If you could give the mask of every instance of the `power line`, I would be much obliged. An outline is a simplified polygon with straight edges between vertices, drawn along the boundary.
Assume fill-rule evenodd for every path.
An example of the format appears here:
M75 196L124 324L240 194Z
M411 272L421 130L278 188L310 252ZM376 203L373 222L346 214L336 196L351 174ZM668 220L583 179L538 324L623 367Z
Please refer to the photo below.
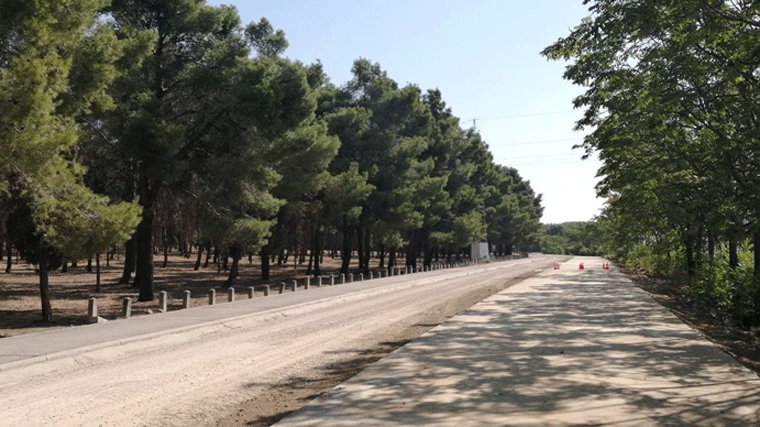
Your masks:
M517 143L501 144L497 144L493 145L489 144L489 147L502 147L509 146L530 145L543 144L547 143L558 142L564 142L573 141L582 142L582 137L581 139L577 138L570 138L566 139L542 140L536 141L532 141Z
M474 126L476 126L476 121L480 120L483 121L504 120L518 118L534 117L539 116L553 115L564 114L574 112L574 110L565 110L567 111L551 112L536 113L516 114L511 115L494 117L480 118L475 118L468 120L464 121L463 123L473 122Z

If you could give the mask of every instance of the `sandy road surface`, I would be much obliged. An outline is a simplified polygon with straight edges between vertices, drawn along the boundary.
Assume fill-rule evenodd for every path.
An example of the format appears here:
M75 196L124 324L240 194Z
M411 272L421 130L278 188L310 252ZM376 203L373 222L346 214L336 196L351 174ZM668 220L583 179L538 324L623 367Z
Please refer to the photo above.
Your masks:
M229 425L261 425L282 415L271 412L288 412L305 403L304 397L319 393L325 389L319 378L328 375L330 367L351 361L384 343L412 338L409 331L415 329L417 334L494 292L502 290L510 281L533 274L535 270L550 267L556 258L539 256L528 259L406 276L408 287L396 280L392 292L375 291L351 294L350 285L345 285L348 294L293 314L268 315L244 327L218 330L191 342L102 357L104 350L90 360L84 354L74 366L53 373L37 374L21 369L0 374L0 426L148 426Z

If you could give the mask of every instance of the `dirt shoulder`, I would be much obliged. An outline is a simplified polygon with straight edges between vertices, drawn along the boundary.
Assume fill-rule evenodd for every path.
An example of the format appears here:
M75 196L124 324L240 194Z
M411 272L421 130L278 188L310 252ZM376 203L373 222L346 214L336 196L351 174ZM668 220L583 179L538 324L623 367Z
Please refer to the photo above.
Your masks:
M123 258L116 256L113 260L101 260L101 291L96 291L96 272L87 270L86 262L80 262L77 267L69 267L68 272L52 271L49 277L52 301L53 319L52 323L41 323L39 280L33 266L22 260L14 260L10 273L0 273L0 338L64 327L79 326L87 323L88 300L93 297L97 299L98 315L108 321L121 317L123 297L133 298L132 316L146 315L159 311L158 299L150 302L137 302L138 290L127 284L118 284L123 268ZM226 296L223 285L229 274L213 263L194 271L195 257L187 258L175 253L169 255L166 266L163 266L163 257L157 256L154 262L154 273L155 293L166 291L168 295L168 310L173 311L183 308L184 290L191 290L191 306L208 305L208 289L216 289L217 300L224 300ZM240 276L236 281L235 287L238 298L246 298L249 286L257 287L256 296L263 295L263 284L273 285L297 279L302 286L307 276L305 263L293 263L291 256L289 263L278 264L274 262L270 269L271 279L265 282L261 280L261 265L257 257L250 262L244 259L240 265ZM338 274L341 259L325 256L321 269L323 276ZM357 267L355 259L352 268Z
M701 332L710 340L745 366L760 374L760 328L744 329L738 327L711 313L696 308L690 304L684 296L685 289L683 285L676 281L668 278L654 277L638 274L628 274L628 276L635 284L648 293L651 297L670 310L683 321Z

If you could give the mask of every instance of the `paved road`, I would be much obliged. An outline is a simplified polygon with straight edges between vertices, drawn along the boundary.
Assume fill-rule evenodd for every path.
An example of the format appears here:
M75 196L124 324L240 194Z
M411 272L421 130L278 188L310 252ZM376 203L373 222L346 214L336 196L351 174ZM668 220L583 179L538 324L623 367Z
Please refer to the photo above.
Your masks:
M410 327L424 321L429 313L472 294L504 284L507 280L534 274L536 269L549 268L556 258L542 257L408 275L317 289L105 323L9 338L0 340L0 426L110 426L141 425L160 426L215 425L218 417L251 397L260 395L276 384L295 378L302 378L317 369L347 360Z
M329 426L333 427L412 426L564 426L667 427L682 426L748 427L760 425L760 379L670 313L619 273L600 270L601 259L571 259L558 271L551 270L494 295L400 349L276 425L280 427ZM577 270L581 261L591 269Z

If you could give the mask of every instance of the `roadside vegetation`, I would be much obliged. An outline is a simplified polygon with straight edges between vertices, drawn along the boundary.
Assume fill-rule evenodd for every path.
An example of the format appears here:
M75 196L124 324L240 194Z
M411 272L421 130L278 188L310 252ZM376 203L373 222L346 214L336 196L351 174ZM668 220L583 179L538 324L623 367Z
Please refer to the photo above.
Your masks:
M604 241L604 235L603 237L596 221L588 221L586 222L569 222L557 224L550 224L542 225L539 250L544 253L551 254L586 256L600 256L604 255L602 252Z
M542 200L515 169L497 164L477 130L463 128L437 89L423 90L411 83L401 87L377 64L359 57L351 66L353 77L343 84L332 84L319 63L305 64L282 57L288 40L265 19L244 25L233 6L208 7L203 0L88 0L0 2L0 246L9 272L17 255L34 265L38 276L44 322L53 319L49 273L88 260L96 271L117 252L124 256L120 285L131 285L142 303L155 298L154 262L166 267L171 250L195 259L194 270L215 268L226 272L225 286L234 286L244 259L260 258L260 281L270 280L272 263L305 265L304 274L320 276L324 253L341 254L340 271L370 271L370 253L379 268L393 267L401 259L409 266L468 256L468 244L486 239L497 254L506 254L537 239ZM93 291L101 287L99 274Z
M760 325L760 122L760 53L760 24L756 2L690 0L643 2L603 0L589 2L592 15L542 53L548 58L569 61L564 77L586 89L575 101L575 106L586 111L576 127L589 132L581 146L589 156L594 152L603 161L597 193L607 199L607 207L595 223L605 240L601 252L624 264L630 271L671 278L680 298L695 312L714 318L717 323L749 329Z

